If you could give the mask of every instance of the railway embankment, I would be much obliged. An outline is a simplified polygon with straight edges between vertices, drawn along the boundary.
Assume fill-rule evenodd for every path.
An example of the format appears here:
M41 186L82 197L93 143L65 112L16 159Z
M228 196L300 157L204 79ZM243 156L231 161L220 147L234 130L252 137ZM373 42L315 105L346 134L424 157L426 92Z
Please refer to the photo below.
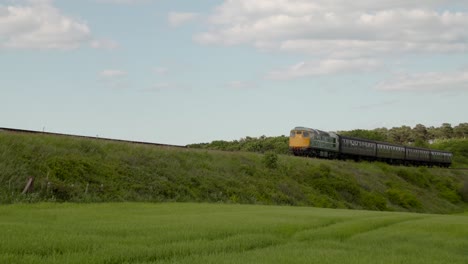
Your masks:
M39 134L15 133L0 133L0 203L55 201L60 202L108 202L131 201L160 202L201 202L305 206L393 211L406 211L432 213L453 213L465 211L468 203L468 171L437 168L392 166L382 163L324 160L301 158L286 155L215 151L158 146Z

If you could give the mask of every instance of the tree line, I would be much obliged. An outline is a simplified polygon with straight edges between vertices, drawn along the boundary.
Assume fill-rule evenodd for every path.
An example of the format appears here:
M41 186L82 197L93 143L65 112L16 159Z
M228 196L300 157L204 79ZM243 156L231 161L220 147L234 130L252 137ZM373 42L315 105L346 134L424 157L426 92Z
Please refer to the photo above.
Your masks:
M243 151L263 153L268 152L273 152L279 154L289 154L289 147L288 145L289 137L284 136L284 135L276 137L268 137L264 135L260 137L247 137L232 141L217 140L210 143L206 143L192 144L187 147L194 148L209 149L213 150L234 151Z
M354 137L363 138L380 141L389 142L402 145L409 145L423 147L427 147L433 142L438 140L458 138L461 139L466 139L468 136L468 123L461 123L454 127L448 123L444 123L439 127L435 127L433 126L427 127L421 124L418 124L412 128L409 126L394 127L390 129L384 128L378 128L371 130L358 129L349 131L340 131L339 134Z
M393 143L403 145L408 145L420 147L428 147L434 142L438 140L451 139L455 138L464 139L468 138L468 123L462 123L453 127L448 123L444 123L439 127L430 126L430 128L418 123L415 127L404 126L389 128L378 128L370 130L358 129L347 131L339 131L338 134L352 137L363 138L373 140ZM276 137L268 137L264 136L256 137L247 137L231 141L217 140L210 143L203 143L187 145L191 148L196 148L217 150L230 151L245 151L263 153L268 152L272 152L280 154L288 154L289 150L288 143L289 137L283 135Z

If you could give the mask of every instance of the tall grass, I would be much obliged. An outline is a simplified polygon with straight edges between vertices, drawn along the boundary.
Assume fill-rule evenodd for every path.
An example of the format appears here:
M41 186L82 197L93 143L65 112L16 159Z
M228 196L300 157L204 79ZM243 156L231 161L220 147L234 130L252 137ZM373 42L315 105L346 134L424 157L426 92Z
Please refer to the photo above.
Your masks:
M432 215L422 214L320 209L316 208L237 205L203 204L155 204L133 203L101 204L47 204L0 206L0 263L294 263L466 263L468 256L468 215Z
M276 205L292 205L324 207L445 213L461 211L466 205L463 201L467 173L463 171L392 166L381 163L361 163L300 158L284 155L213 151L145 146L86 139L50 136L0 133L0 202L6 203L51 201L88 202L145 201L150 202L211 202ZM29 176L35 177L34 191L26 195L20 195Z

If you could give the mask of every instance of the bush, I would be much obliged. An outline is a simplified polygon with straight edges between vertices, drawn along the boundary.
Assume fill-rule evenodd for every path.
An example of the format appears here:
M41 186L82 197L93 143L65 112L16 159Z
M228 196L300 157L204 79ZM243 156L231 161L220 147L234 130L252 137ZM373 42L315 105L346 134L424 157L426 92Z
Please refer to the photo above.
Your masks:
M278 166L278 156L276 153L272 152L268 152L264 154L263 158L263 162L267 168L272 169L276 169Z
M442 178L438 177L440 178L434 178L433 181L435 184L436 189L439 191L438 196L442 198L449 201L449 202L454 203L460 202L462 200L461 193L457 193L457 187L456 185L451 179L447 178Z
M457 203L461 201L461 198L459 194L454 190L448 189L446 189L439 192L439 196L444 199L447 200L452 203Z
M363 207L367 209L385 211L383 210L388 210L387 205L387 200L381 195L377 193L373 192L363 192L361 195L361 203Z
M334 199L340 200L342 199L348 202L353 203L357 203L360 199L361 192L359 187L356 182L350 179L345 177L341 178L331 177L322 177L311 180L311 185L321 193L330 197Z
M427 170L421 169L417 172L408 171L408 169L397 169L396 174L400 177L404 179L408 182L413 184L419 187L425 187L429 186L429 181L427 176Z
M405 191L396 189L389 189L385 192L388 198L393 204L398 205L402 207L407 209L416 208L420 208L421 204L417 198L413 195Z

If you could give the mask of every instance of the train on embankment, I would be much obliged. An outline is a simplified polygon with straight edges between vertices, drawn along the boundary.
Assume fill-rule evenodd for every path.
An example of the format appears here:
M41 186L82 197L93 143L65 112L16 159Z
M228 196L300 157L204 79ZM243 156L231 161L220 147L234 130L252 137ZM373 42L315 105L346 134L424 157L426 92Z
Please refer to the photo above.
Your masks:
M391 143L344 136L331 132L326 132L315 129L303 127L296 127L290 131L289 146L292 153L297 156L302 156L323 158L336 159L346 159L376 161L380 161L395 164L423 166L430 166L450 167L453 156L452 152L430 149L397 145Z

